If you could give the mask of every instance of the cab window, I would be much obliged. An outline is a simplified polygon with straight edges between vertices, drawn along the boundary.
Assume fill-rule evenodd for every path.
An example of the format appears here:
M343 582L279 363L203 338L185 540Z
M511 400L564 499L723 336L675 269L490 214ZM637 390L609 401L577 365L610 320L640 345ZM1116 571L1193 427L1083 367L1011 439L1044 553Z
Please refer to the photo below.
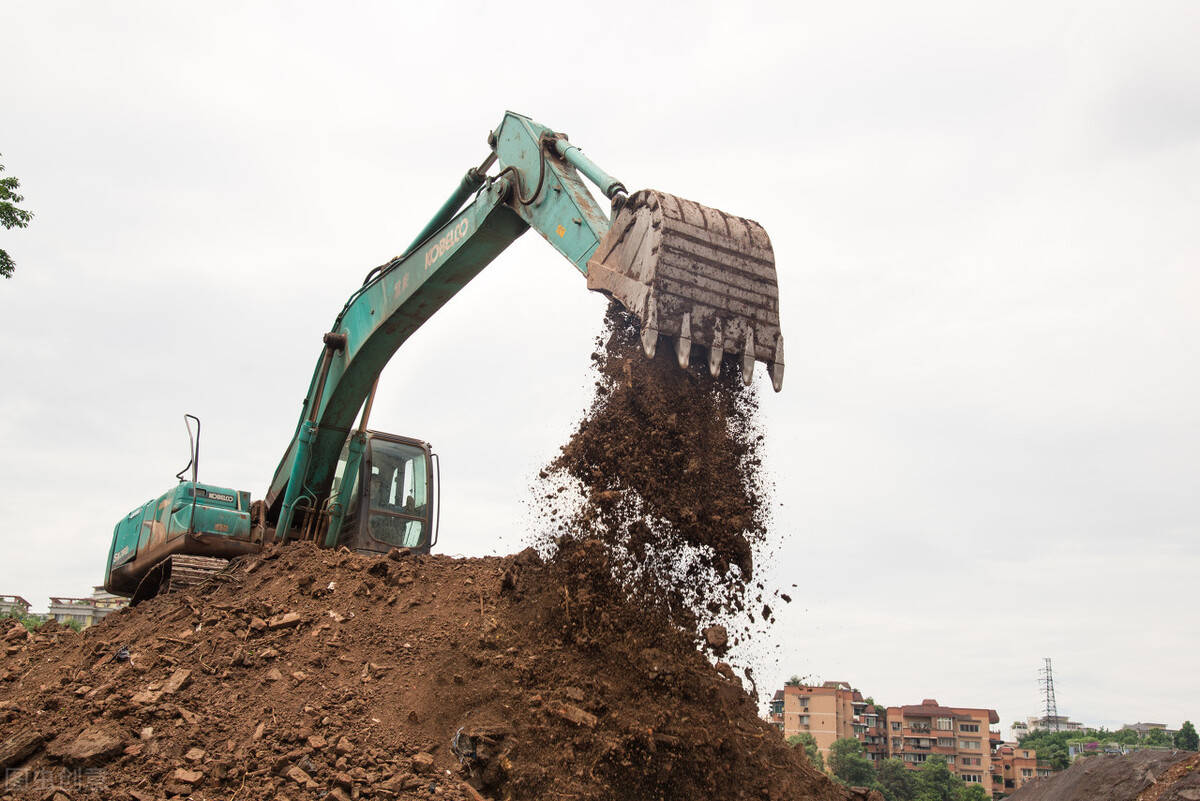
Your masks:
M370 480L367 488L368 514L368 531L373 538L397 547L419 547L427 543L429 497L427 460L424 451L416 447L373 438L370 444Z

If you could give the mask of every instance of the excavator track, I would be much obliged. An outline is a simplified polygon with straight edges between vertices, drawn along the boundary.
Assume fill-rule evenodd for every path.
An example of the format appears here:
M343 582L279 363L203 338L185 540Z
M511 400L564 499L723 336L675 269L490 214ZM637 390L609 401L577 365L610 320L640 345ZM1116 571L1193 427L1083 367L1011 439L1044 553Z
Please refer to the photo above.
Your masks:
M165 593L189 589L203 584L226 567L230 560L222 558L175 554L160 562L145 575L131 599L131 606Z

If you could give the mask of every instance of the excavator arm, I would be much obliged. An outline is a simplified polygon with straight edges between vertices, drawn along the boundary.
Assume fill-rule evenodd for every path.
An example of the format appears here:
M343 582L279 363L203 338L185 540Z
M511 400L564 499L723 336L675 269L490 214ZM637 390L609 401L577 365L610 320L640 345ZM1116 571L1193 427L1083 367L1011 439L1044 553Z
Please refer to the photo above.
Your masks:
M325 339L296 430L265 497L266 522L274 523L278 537L286 538L298 509L310 516L330 513L330 540L340 519L339 501L329 496L338 459L382 369L409 336L531 226L586 277L589 287L613 295L642 322L644 350L652 356L661 335L673 339L681 367L689 364L693 347L704 349L714 374L726 353L739 355L747 382L755 360L766 362L777 391L782 385L783 362L774 261L768 237L759 224L650 189L628 196L624 186L588 159L565 137L521 115L509 112L487 139L493 151L479 167L469 170L460 185L404 253L372 271L337 316ZM613 219L601 209L583 183L581 173L613 203Z

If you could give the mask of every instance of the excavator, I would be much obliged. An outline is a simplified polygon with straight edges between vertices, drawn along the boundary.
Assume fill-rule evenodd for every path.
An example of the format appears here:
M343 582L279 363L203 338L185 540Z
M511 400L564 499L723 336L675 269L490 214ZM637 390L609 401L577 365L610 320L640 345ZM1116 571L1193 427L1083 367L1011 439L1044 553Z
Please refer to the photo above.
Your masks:
M379 375L391 357L415 331L524 232L532 227L586 278L586 287L615 299L638 319L643 352L652 359L660 346L671 347L681 368L705 364L716 377L724 360L734 360L749 384L756 360L765 363L775 391L782 388L784 360L779 321L777 277L770 238L759 223L659 191L629 192L567 137L520 114L508 112L487 138L490 151L481 164L468 170L458 186L402 254L371 270L349 297L326 333L293 435L262 500L251 503L249 492L198 481L200 422L186 415L192 457L172 489L132 510L115 525L106 568L104 589L137 602L204 581L235 557L296 539L368 553L385 553L396 547L426 554L437 541L440 511L438 458L427 442L368 428ZM611 204L606 214L583 181L588 180Z

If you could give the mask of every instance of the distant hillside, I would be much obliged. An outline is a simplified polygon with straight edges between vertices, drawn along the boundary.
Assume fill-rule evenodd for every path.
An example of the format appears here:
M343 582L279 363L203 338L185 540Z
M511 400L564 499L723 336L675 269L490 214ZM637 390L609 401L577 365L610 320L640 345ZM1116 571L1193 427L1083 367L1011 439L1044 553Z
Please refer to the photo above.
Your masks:
M1200 801L1200 753L1184 751L1152 751L1146 750L1124 755L1103 755L1079 759L1067 770L1028 784L1007 798L1011 801Z

